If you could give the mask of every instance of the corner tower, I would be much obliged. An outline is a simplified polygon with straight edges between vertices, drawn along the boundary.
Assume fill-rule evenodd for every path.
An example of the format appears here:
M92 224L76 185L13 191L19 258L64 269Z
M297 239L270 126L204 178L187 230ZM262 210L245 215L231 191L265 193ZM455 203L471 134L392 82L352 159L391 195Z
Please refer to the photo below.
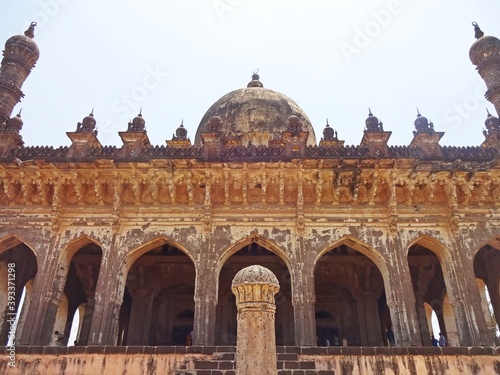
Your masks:
M469 53L470 60L476 67L481 77L486 82L487 90L485 96L495 107L497 114L500 114L500 41L498 38L491 36L485 36L478 24L474 22L475 36L477 39L471 47Z
M34 21L25 32L24 35L17 35L10 38L6 42L0 69L0 126L5 127L11 116L14 108L24 95L21 89L24 82L39 58L39 48L33 40L35 23Z

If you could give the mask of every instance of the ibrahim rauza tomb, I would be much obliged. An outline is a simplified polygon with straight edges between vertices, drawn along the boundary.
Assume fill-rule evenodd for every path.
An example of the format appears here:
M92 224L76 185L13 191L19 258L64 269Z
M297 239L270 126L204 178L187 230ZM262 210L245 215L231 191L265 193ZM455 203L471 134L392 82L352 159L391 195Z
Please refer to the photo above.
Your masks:
M162 145L148 138L146 114L139 114L119 133L123 147L101 145L96 129L98 118L92 113L66 131L71 141L70 147L23 146L21 116L12 111L24 95L20 88L39 58L32 24L24 35L12 36L5 44L0 72L0 333L4 345L15 342L18 373L80 373L76 369L112 373L106 366L143 369L141 373L194 374L234 374L234 370L196 370L196 361L214 355L218 347L233 353L238 339L237 304L230 284L237 273L248 266L261 265L274 274L280 289L276 292L274 334L278 353L290 353L317 366L299 374L366 373L421 373L425 371L500 373L497 336L500 307L500 119L500 39L484 35L476 24L469 57L488 86L486 96L496 110L475 128L484 132L484 143L467 147L441 146L442 133L420 113L406 131L414 133L410 145L388 146L391 133L371 112L359 127L359 145L347 146L332 126L326 124L321 135L316 134L306 114L291 98L267 88L255 72L247 86L224 95L208 109L191 139L183 125ZM431 348L433 313L449 347ZM386 328L394 330L396 347L387 348ZM15 332L9 320L12 315L19 317ZM15 273L15 290L9 289L9 278ZM57 347L55 330L65 335ZM286 364L278 364L278 372L286 375ZM71 331L76 332L75 342L68 342ZM348 347L335 346L344 337ZM7 368L7 359L0 360L0 368Z

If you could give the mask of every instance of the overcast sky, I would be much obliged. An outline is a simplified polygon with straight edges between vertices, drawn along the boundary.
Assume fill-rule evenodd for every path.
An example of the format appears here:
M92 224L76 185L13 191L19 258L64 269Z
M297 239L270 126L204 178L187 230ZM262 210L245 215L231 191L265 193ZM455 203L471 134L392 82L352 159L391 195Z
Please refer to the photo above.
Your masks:
M358 0L354 1L312 0L99 0L1 0L0 40L3 44L10 36L23 33L31 21L38 22L35 39L42 55L23 87L25 97L15 110L22 108L24 127L21 133L26 145L70 145L66 132L75 132L77 123L93 109L102 145L122 145L118 132L126 130L128 121L142 109L149 138L153 145L163 145L183 120L192 141L203 114L215 101L226 93L246 86L257 67L264 86L283 93L295 100L309 116L319 141L327 119L347 145L357 145L361 140L369 107L383 121L385 130L393 131L389 143L393 145L407 145L411 142L417 108L433 122L436 130L445 132L441 145L477 146L485 139L482 133L487 108L494 113L494 107L484 99L485 86L468 57L469 48L475 39L471 22L476 21L487 35L500 36L499 16L500 4L499 0Z

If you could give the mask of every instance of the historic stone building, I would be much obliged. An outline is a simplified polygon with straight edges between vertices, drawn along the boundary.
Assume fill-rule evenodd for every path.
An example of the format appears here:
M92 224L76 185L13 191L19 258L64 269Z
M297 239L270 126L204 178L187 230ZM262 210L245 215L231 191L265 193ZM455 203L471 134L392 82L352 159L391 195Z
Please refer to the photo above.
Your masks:
M264 87L256 73L247 87L226 94L208 109L192 142L182 124L166 145L154 145L148 137L145 118L140 114L120 134L123 147L104 146L99 142L93 113L67 133L72 142L70 147L23 146L21 116L11 113L23 95L21 87L39 57L32 25L26 33L7 40L0 73L0 320L2 342L7 343L10 330L9 313L17 312L24 289L25 297L16 334L17 345L54 345L54 331L70 332L75 311L79 310L78 345L184 345L187 334L193 331L195 345L235 345L237 332L235 298L231 291L231 280L241 268L258 263L277 275L281 290L276 296L276 345L313 346L345 336L352 346L386 346L385 327L392 326L399 346L430 346L431 312L435 313L451 346L496 345L495 323L487 307L486 286L497 318L500 312L500 121L493 114L486 118L483 144L464 148L439 145L442 134L420 113L414 122L413 139L408 146L388 146L391 132L370 112L358 146L346 146L328 123L318 140L307 116L291 98ZM500 113L500 39L484 36L476 25L476 40L469 53L488 89L486 96ZM15 272L15 301L9 300L9 275Z

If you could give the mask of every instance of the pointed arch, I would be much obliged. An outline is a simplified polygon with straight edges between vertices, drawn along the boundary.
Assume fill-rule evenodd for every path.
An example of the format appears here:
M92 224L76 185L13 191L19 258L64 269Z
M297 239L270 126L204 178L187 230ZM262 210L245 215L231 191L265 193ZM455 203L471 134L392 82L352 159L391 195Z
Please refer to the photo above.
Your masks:
M264 248L270 251L279 257L285 264L290 272L293 268L285 250L272 241L259 235L254 233L242 238L234 243L229 247L222 252L217 262L217 276L219 276L221 270L226 261L233 255L244 247L253 243L255 243Z
M388 265L384 257L376 250L374 248L354 237L347 235L330 244L319 252L314 261L314 268L316 267L317 263L321 257L331 250L340 246L345 245L361 253L374 262L381 273L383 278L386 291L392 291L392 285L390 281L391 276ZM386 293L388 298L390 298L391 293Z
M29 281L35 279L38 272L38 264L39 260L36 253L33 248L19 237L15 235L9 235L0 240L0 269L4 269L0 274L0 298L8 296L11 297L13 292L15 299L14 311L10 310L12 301L5 301L0 306L2 315L5 317L0 320L0 343L4 344L7 343L9 331L9 325L6 320L7 312L11 313L14 312L18 315L21 302L22 292ZM15 276L15 282L14 291L9 283ZM17 329L17 335L19 336L23 333Z
M65 258L67 264L69 264L72 258L80 249L84 247L92 244L98 247L102 250L102 245L95 239L85 234L81 236L68 242L61 253L59 259L59 263L62 263L63 258Z
M159 236L129 250L126 254L122 262L120 269L120 274L126 276L131 267L138 258L152 250L167 244L172 246L176 248L188 256L196 267L197 264L193 255L187 248L178 242L172 239L165 236Z
M406 247L407 249L407 257L411 248L416 245L419 245L426 248L432 252L437 256L439 260L441 265L445 264L450 257L449 251L445 245L436 239L431 237L427 235L423 235L409 243Z
M260 264L266 267L274 273L280 282L280 289L276 296L275 334L277 345L295 345L294 308L292 304L296 281L293 268L285 250L272 241L255 233L251 233L235 242L222 251L217 261L215 285L215 290L217 294L217 301L215 313L215 345L236 345L236 325L237 318L236 303L234 295L231 291L231 283L236 273L243 268L252 264Z
M188 328L186 320L176 320L176 312L187 309L194 310L194 293L195 279L198 272L194 256L187 248L176 241L164 236L158 236L129 250L123 258L119 270L118 297L122 299L122 305L120 309L120 325L118 335L118 342L123 345L178 345L184 343L184 331L193 331L192 322Z
M25 246L30 249L34 256L37 261L37 268L38 266L38 254L34 246L32 245L27 241L18 236L19 235L10 234L0 239L0 255L9 250L21 245Z
M315 311L324 310L328 307L332 308L339 320L338 331L334 333L330 332L329 340L335 339L339 334L346 337L351 344L358 345L383 345L383 327L391 326L390 307L394 305L391 278L392 276L385 258L374 248L351 236L345 236L340 239L325 246L316 256L314 263ZM316 321L316 335L326 334L319 321Z

